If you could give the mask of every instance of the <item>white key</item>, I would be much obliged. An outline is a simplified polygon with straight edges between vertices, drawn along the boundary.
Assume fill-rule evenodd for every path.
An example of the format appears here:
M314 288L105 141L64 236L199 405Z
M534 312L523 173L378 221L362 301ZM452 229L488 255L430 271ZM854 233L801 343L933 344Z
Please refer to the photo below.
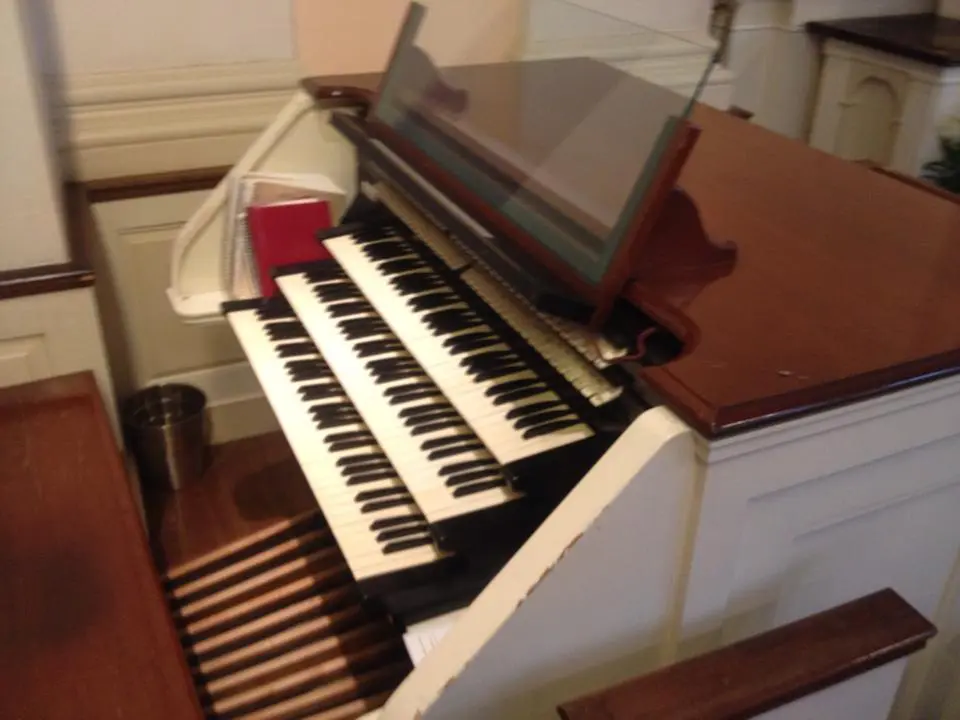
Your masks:
M319 430L309 408L317 404L337 400L305 401L299 394L300 387L336 381L313 380L298 382L292 380L285 366L288 360L318 357L310 354L280 358L276 347L290 341L275 342L269 338L255 310L229 312L228 318L257 376L352 572L358 581L436 562L445 556L432 543L388 553L384 552L386 543L377 540L378 532L370 528L378 520L388 521L399 517L422 516L420 508L414 503L363 512L364 503L356 501L356 496L364 491L404 487L397 476L355 485L346 484L351 479L337 463L340 459L381 451L376 444L334 452L322 439L332 432L359 432L367 430L363 424L351 424L328 430ZM426 532L406 539L423 538ZM344 394L339 401L348 401Z
M470 354L453 355L444 344L450 335L438 335L424 322L420 313L411 311L407 303L409 299L387 281L378 269L379 261L371 261L363 251L364 246L355 242L352 236L342 236L328 240L326 246L397 336L472 427L483 442L503 465L593 436L592 430L583 423L555 432L528 438L523 437L526 429L517 430L505 416L514 405L497 405L494 398L485 395L483 391L507 378L501 378L479 383L460 362ZM474 331L491 330L485 324ZM472 354L491 350L486 347Z
M505 487L490 488L458 497L445 483L447 476L440 472L444 467L461 459L490 457L480 441L474 440L478 449L449 458L431 459L429 450L422 449L422 443L456 434L469 433L469 428L440 430L422 435L413 435L413 428L405 424L400 412L407 408L444 404L439 397L425 398L400 405L391 403L388 389L418 382L431 382L427 375L385 383L376 383L377 377L367 366L368 362L407 356L391 352L359 358L354 349L355 345L373 339L368 337L357 340L346 338L338 323L349 318L330 316L329 310L344 301L322 302L313 291L313 285L303 273L278 277L278 284L288 301L295 310L367 425L431 523L509 502L519 495Z

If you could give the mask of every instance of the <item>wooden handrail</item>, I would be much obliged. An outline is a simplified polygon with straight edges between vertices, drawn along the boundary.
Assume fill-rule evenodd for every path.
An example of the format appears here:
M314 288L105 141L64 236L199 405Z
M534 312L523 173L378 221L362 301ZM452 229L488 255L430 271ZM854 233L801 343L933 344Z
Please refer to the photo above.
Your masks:
M893 590L886 589L834 608L565 704L557 708L563 720L715 720L753 717L922 649L937 629Z

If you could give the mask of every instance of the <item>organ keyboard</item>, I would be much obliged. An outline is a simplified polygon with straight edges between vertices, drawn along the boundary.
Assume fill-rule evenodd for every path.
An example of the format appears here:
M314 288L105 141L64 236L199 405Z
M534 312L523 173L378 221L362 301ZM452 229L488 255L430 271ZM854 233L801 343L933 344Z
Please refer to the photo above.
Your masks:
M187 322L218 322L225 313L283 429L366 604L383 606L401 627L463 607L449 637L427 655L386 704L384 720L547 717L570 676L586 691L598 667L622 668L641 657L680 653L680 641L725 637L727 616L753 623L756 595L786 598L777 608L834 603L833 590L894 577L894 556L869 567L849 561L833 529L845 512L843 527L872 528L920 491L888 478L866 490L854 478L872 471L892 436L901 460L936 452L946 416L930 405L926 427L910 422L918 400L903 399L887 423L864 399L955 369L960 336L927 324L956 306L870 297L876 286L894 287L900 267L923 288L947 286L928 259L955 256L956 208L759 130L661 87L586 59L470 64L436 69L408 26L385 77L308 81L183 230L175 250L170 298ZM324 173L348 196L343 217L317 236L332 257L322 262L274 268L280 297L266 300L230 296L218 248L233 175L258 171ZM928 244L906 242L916 225L940 217ZM867 219L847 213L871 193L883 198ZM786 498L819 492L831 502L809 500L794 517ZM948 487L918 459L928 492ZM858 403L856 412L812 413L843 403ZM920 541L902 556L921 562L927 550ZM705 222L742 248L708 237ZM876 537L865 529L858 548Z

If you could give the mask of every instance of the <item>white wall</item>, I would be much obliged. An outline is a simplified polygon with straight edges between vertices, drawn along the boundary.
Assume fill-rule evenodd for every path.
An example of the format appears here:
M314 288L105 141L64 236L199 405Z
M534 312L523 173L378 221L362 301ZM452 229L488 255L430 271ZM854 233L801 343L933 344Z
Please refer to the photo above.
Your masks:
M960 18L960 0L939 0L938 4L937 13L945 17L956 18Z
M152 2L121 0L30 0L45 4L45 14L54 29L53 36L59 69L69 75L80 74L222 64L292 58L294 54L293 31L290 2L286 0L167 0Z
M59 175L53 161L46 107L26 30L25 0L3 0L0 4L0 129L0 140L3 150L0 156L0 271L63 262L68 259L62 218L60 212Z
M817 88L819 69L819 47L807 34L804 25L808 21L879 15L891 15L931 11L935 9L936 0L743 0L737 19L730 50L729 65L736 79L733 103L756 113L754 122L791 137L806 139L811 111Z

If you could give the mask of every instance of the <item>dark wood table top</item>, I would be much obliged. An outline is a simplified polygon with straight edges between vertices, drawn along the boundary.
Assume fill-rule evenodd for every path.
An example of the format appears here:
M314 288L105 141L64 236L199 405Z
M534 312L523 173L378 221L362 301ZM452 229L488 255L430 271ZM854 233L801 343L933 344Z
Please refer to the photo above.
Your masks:
M856 18L808 23L807 28L810 33L817 36L836 39L939 67L955 67L960 65L960 20L942 17L932 13Z
M639 375L663 401L706 437L720 436L960 371L960 203L814 149L707 106L696 105L691 119L703 130L677 184L694 199L708 233L716 239L735 242L740 253L731 274L696 287L654 296L651 309L680 329L686 346L683 355L663 366L643 369ZM485 67L483 72L458 73L477 85L479 98L492 86L503 87L500 115L473 111L478 123L491 116L489 133L512 143L533 136L533 121L574 128L590 102L621 103L638 113L624 84L641 82L601 63L582 58ZM603 172L618 179L637 174L636 148L627 123L616 122L615 131L593 139ZM369 93L378 76L364 75L351 80ZM326 82L321 77L304 83L315 92ZM504 127L505 118L524 123L522 128Z
M164 720L203 717L152 564L131 490L92 375L85 373L0 390L0 578L0 678L0 717L51 720L115 719Z

